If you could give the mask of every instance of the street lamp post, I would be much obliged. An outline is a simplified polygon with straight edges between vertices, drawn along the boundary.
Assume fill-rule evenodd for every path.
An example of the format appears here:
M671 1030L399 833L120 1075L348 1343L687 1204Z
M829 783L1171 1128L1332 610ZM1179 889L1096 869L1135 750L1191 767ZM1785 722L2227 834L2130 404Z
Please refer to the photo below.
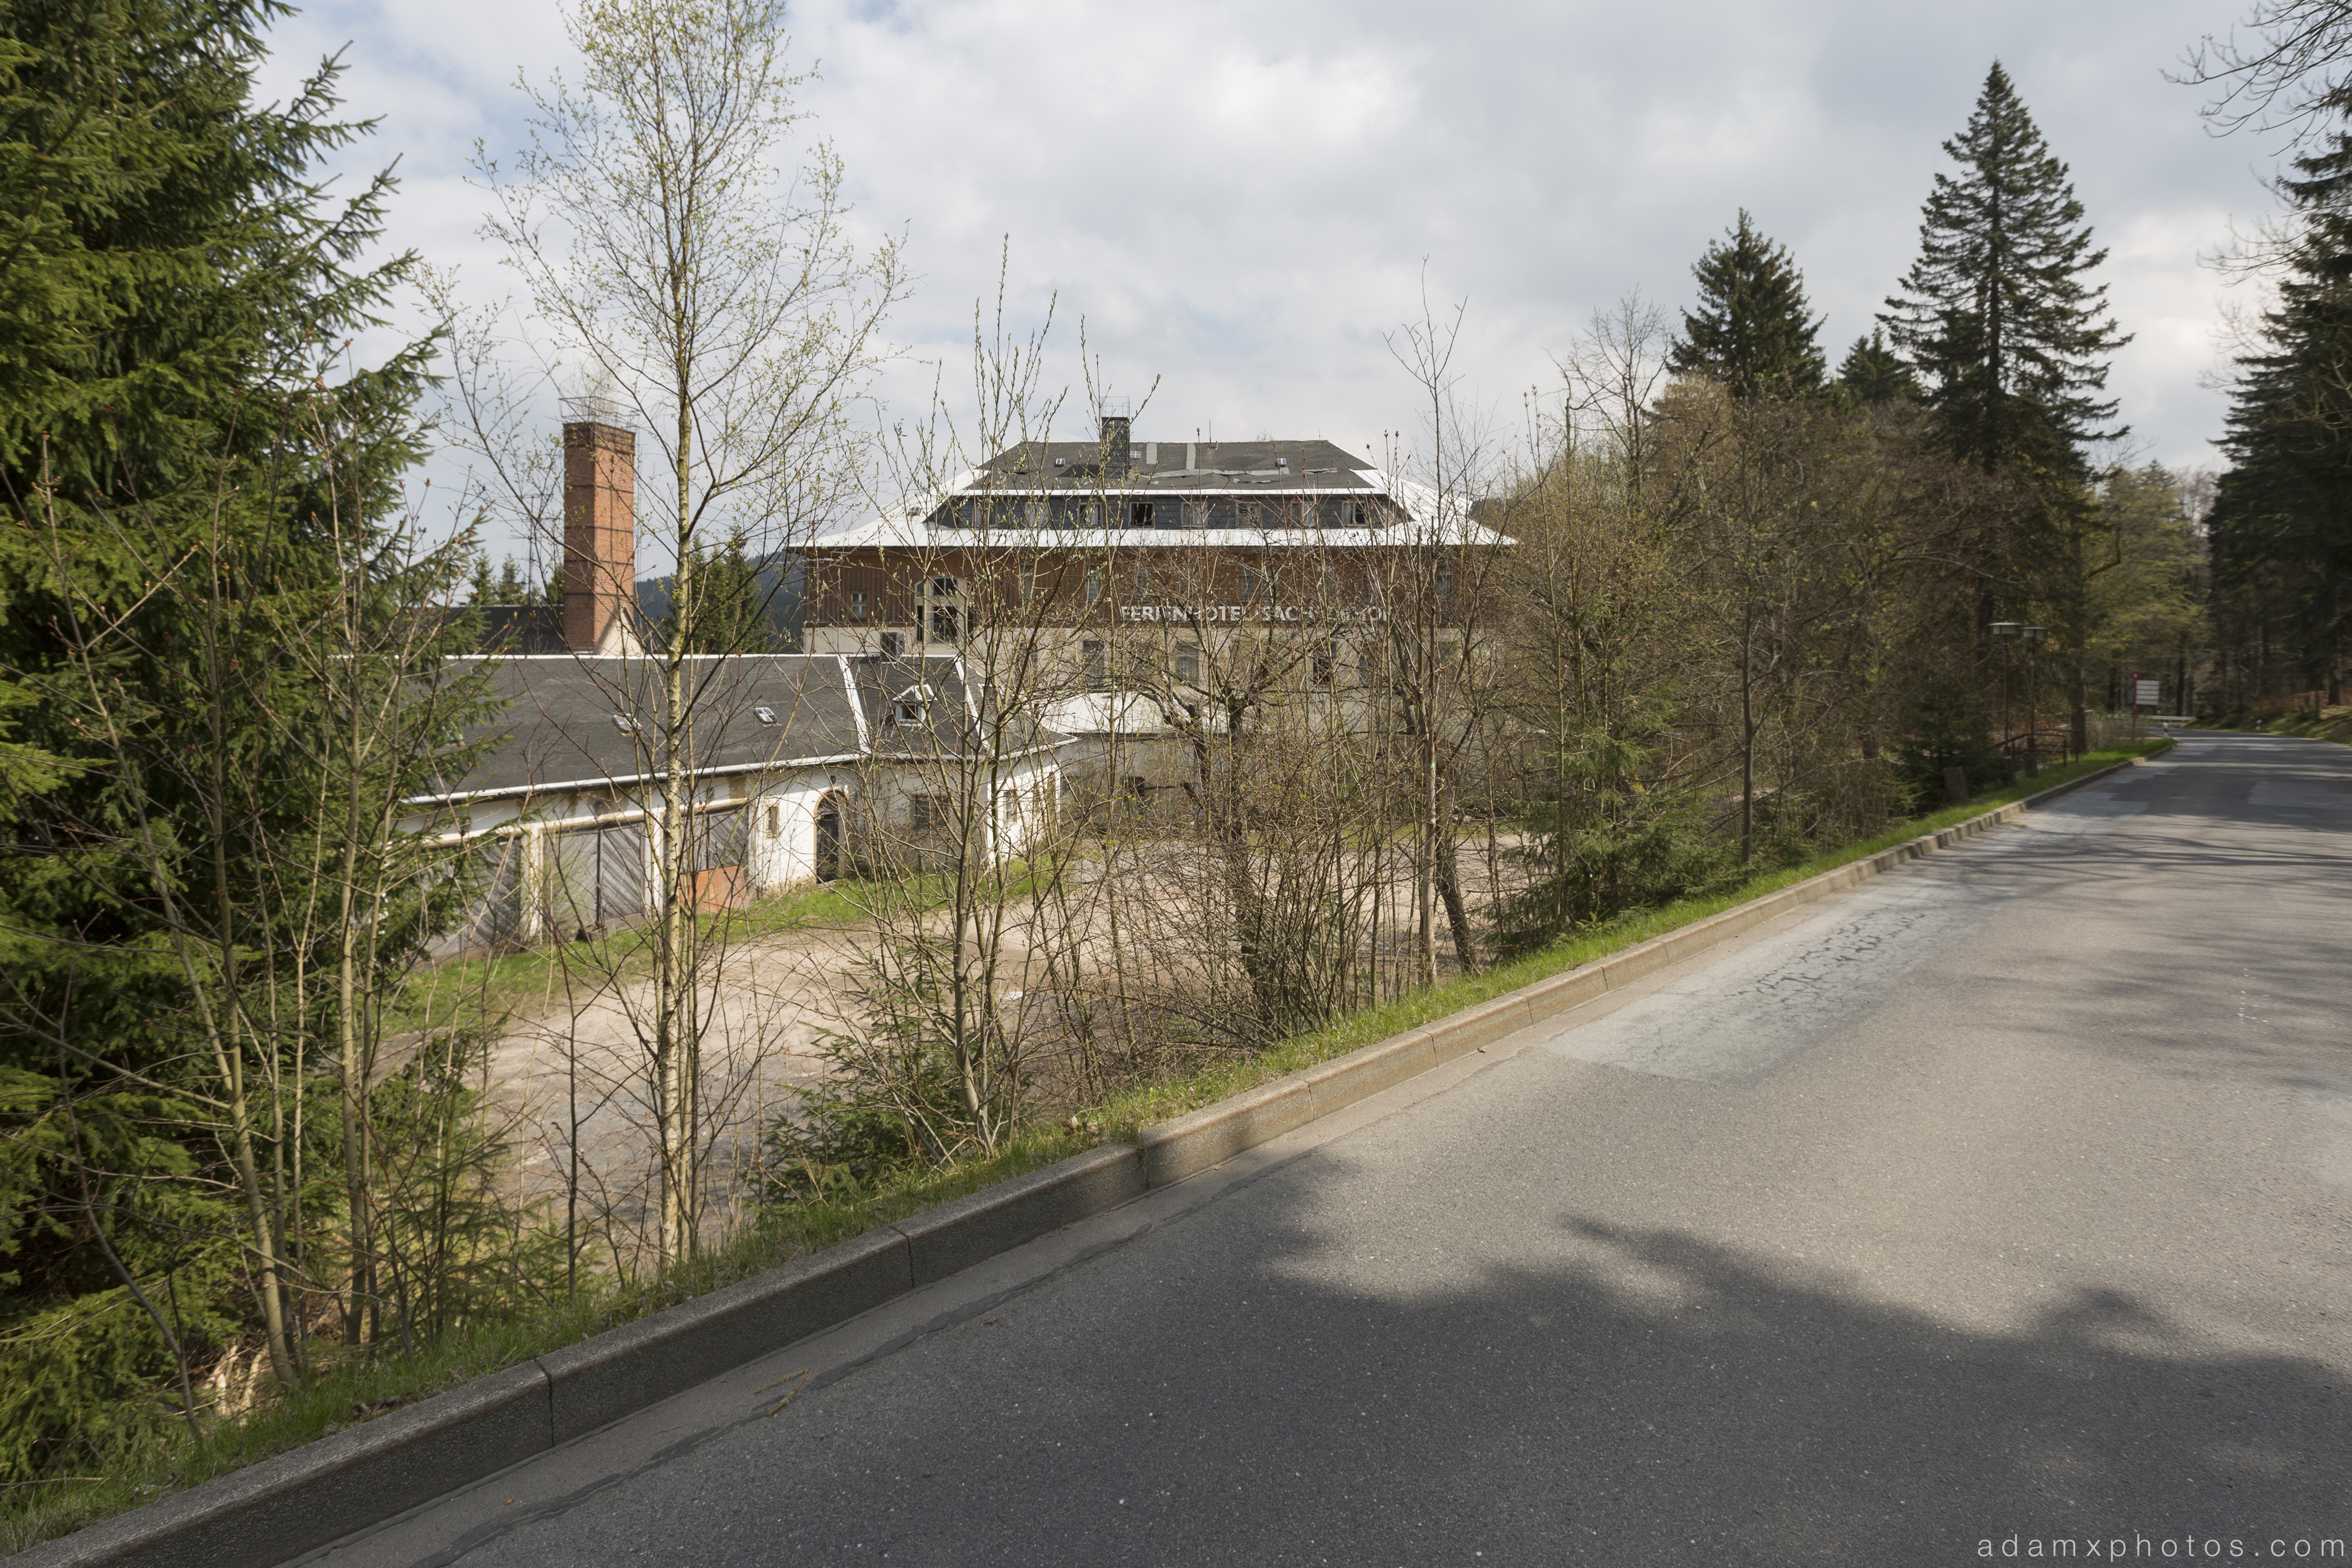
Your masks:
M2038 661L2036 655L2039 642L2047 629L2038 625L2021 626L2018 634L2027 644L2029 664L2029 727L2027 751L2027 777L2039 777L2038 740Z
M2000 750L2005 762L2007 758L2007 749L2011 738L2011 697L2008 649L2011 642L2021 631L2021 623L2013 622L1995 622L1990 627L2001 650L2001 699L2002 703Z

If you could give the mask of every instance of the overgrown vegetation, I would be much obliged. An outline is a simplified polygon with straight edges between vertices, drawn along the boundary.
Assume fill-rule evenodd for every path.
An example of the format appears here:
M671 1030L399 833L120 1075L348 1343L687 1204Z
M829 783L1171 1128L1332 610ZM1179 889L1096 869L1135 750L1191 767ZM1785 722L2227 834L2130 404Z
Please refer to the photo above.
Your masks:
M422 1339L398 1357L345 1363L325 1371L310 1386L189 1435L165 1435L137 1466L0 1516L0 1550L17 1550L37 1539L201 1481L794 1259L1148 1126L1611 954L1790 884L2130 757L2159 752L2168 742L2153 741L2096 753L1966 806L1905 821L1873 839L1727 886L1706 897L1682 899L1594 925L1564 942L1358 1012L1325 1028L1175 1077L1137 1085L1099 1102L1061 1108L1015 1130L994 1153L943 1162L924 1158L903 1126L879 1124L870 1105L832 1124L840 1158L812 1170L797 1149L769 1168L776 1196L757 1224L662 1281L604 1282L570 1299L517 1291L509 1310L469 1319L466 1333Z
M20 1545L1671 927L1938 822L1948 768L1995 800L2100 762L2126 670L2173 658L2185 691L2204 635L2198 485L2158 468L2101 468L2106 319L2081 205L1998 67L1927 206L1927 246L1890 311L1831 376L1795 259L1746 214L1702 256L1681 328L1636 297L1598 314L1508 442L1455 403L1457 316L1426 308L1391 340L1423 429L1390 455L1379 549L1312 517L1253 515L1316 536L1280 558L1201 536L1179 549L1043 549L1017 484L982 492L950 576L916 559L918 637L952 645L974 674L969 704L896 692L889 718L929 737L920 754L845 763L845 876L724 914L707 910L690 771L718 715L693 656L773 648L772 604L818 530L1047 439L1064 402L1042 372L1046 331L975 333L973 423L901 431L887 452L853 417L903 280L895 246L852 253L829 150L788 190L772 161L799 110L771 0L592 0L571 14L587 77L534 97L540 141L516 167L481 166L548 347L588 368L574 394L646 430L645 524L675 569L620 695L655 846L644 922L551 932L541 948L425 962L491 875L465 820L417 809L497 736L471 603L561 602L544 550L496 578L468 527L428 528L402 487L430 439L454 441L482 465L457 515L559 538L561 464L485 317L465 317L373 367L349 357L415 264L369 266L388 181L322 206L314 167L362 128L336 121L332 66L283 109L250 101L270 0L17 5L0 58L0 172L19 240L0 262L0 1488ZM1108 742L1066 793L1038 760L1088 716ZM564 1096L546 1124L509 1092L535 1071ZM1166 599L1190 607L1142 631L1108 608ZM1267 607L1262 623L1210 633L1206 605ZM437 433L422 413L437 368L450 398ZM2310 166L2314 212L2335 199L2329 162Z

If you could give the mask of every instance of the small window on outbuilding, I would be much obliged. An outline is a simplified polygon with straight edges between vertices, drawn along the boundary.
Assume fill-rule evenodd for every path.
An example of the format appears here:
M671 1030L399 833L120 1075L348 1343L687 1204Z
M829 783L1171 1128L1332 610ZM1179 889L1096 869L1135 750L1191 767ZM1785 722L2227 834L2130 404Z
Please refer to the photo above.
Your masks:
M893 698L891 720L894 725L904 727L919 725L924 721L929 702L934 695L928 685L920 685L905 689Z

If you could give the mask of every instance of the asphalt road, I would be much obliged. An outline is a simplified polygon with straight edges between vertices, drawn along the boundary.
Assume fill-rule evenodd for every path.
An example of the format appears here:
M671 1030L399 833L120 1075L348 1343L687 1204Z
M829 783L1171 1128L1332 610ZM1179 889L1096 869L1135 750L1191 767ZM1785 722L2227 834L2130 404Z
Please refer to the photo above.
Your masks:
M2173 756L1799 915L1187 1182L944 1282L326 1554L334 1564L1169 1563L1953 1563L2043 1557L2321 1561L2352 1532L2352 750L2284 738L2189 737Z

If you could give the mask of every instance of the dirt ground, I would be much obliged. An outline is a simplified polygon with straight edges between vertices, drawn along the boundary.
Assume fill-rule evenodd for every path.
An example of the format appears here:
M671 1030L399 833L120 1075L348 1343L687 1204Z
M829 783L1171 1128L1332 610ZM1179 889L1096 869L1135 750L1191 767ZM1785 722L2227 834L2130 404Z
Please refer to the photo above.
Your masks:
M561 1206L577 1168L582 1219L601 1233L643 1237L654 1215L652 1079L654 1014L651 981L629 971L615 978L593 943L565 950L538 997L513 999L514 1010L485 1068L491 1098L520 1155L523 1195ZM856 1030L858 964L884 937L872 925L769 933L731 943L710 967L717 978L704 988L703 1109L714 1239L742 1217L765 1129L831 1066L819 1049L823 1033ZM1090 859L1066 873L1065 893L1045 917L1058 936L1054 946L1082 985L1199 988L1225 958L1201 892L1207 873L1196 845L1129 849L1115 864ZM1007 925L999 967L999 993L1007 1002L1051 985L1035 909L1026 905ZM1411 879L1391 874L1378 914L1381 968L1396 985L1410 970ZM1464 892L1478 912L1504 890L1507 868L1494 865L1482 842L1463 845ZM1116 876L1116 897L1105 897L1104 879ZM1451 943L1442 944L1442 960L1452 967Z

